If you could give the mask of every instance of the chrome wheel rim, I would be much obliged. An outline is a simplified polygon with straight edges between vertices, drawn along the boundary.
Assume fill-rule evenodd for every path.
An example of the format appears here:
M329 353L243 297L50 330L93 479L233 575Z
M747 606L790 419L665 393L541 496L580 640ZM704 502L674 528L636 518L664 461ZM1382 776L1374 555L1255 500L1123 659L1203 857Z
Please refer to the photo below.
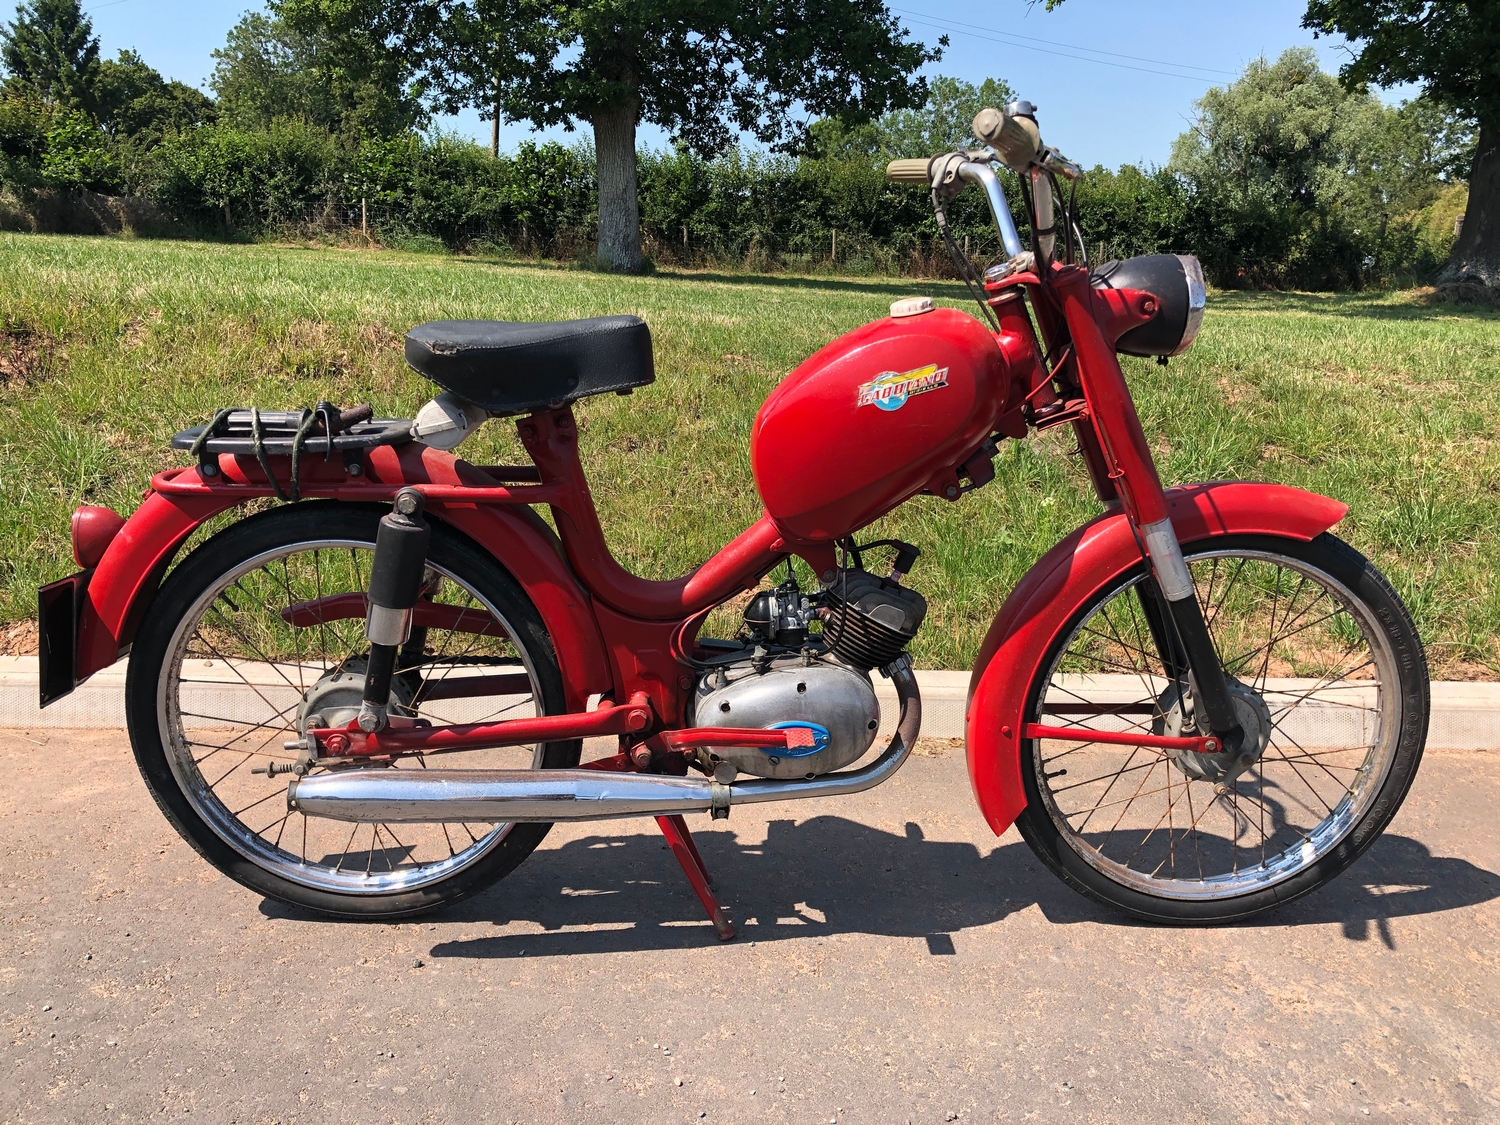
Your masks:
M1311 563L1266 551L1229 549L1191 554L1187 560L1207 623L1226 670L1258 694L1273 718L1270 741L1259 761L1227 787L1190 778L1161 750L1048 740L1031 743L1032 770L1046 811L1071 850L1113 882L1155 897L1185 900L1228 899L1284 883L1337 849L1370 809L1392 766L1402 722L1397 665L1388 639L1372 609L1342 582ZM1142 572L1125 577L1096 601L1060 647L1031 713L1033 721L1088 730L1149 730L1163 718L1156 706L1173 680L1152 637Z
M297 738L297 709L313 684L365 650L362 615L296 628L286 621L292 607L316 598L364 592L374 543L362 539L306 540L263 552L218 575L176 626L158 684L157 712L166 758L179 787L195 811L227 845L262 869L301 886L347 895L388 895L429 887L471 867L493 851L513 829L513 824L354 825L307 817L285 806L287 778L253 774L271 761L287 767L297 758L281 742ZM447 629L430 630L422 658L403 670L422 678L408 710L439 725L526 716L540 712L538 678L514 630L495 606L451 571L429 563L429 576L442 579L433 601L485 617L493 636ZM438 697L469 675L481 675L498 667L525 674L530 689L522 695L454 700ZM541 745L443 755L444 764L464 768L541 768L545 747ZM357 765L350 768L426 769L426 759L413 755L386 765Z

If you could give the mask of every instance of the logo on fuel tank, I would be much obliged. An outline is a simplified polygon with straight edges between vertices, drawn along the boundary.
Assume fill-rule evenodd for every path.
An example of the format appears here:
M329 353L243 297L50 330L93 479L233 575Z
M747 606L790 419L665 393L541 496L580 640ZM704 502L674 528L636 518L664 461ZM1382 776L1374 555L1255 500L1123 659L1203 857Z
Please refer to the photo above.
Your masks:
M872 405L886 411L899 410L912 397L943 388L947 386L948 368L930 364L907 372L886 372L858 388L857 407Z

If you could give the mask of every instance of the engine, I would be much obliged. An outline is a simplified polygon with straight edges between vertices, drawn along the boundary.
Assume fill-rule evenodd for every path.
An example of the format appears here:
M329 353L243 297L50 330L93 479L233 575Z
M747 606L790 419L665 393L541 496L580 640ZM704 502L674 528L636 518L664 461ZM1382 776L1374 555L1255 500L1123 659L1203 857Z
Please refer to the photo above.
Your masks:
M925 599L899 581L916 557L916 550L899 543L902 550L891 575L883 579L857 566L838 570L824 590L808 595L791 579L775 589L758 592L744 611L745 632L736 644L715 650L712 669L699 678L689 718L690 725L755 728L808 727L812 732L812 746L774 751L743 747L717 747L701 753L700 766L723 777L727 768L761 778L794 779L826 774L858 760L871 747L879 726L880 710L869 673L897 660L925 618Z

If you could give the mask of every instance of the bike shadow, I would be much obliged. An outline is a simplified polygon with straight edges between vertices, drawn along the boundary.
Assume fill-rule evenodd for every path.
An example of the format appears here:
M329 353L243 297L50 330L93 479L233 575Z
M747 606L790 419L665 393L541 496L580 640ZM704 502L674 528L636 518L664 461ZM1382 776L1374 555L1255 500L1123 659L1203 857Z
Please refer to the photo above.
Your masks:
M998 922L1035 904L1050 924L1142 925L1076 894L1045 869L1022 842L1005 843L986 852L967 842L928 840L914 821L901 834L883 831L841 817L822 816L803 821L771 821L765 842L741 842L734 831L703 832L695 838L743 943L853 933L924 939L932 955L954 954L953 934ZM498 886L437 916L446 921L525 927L522 931L437 942L430 955L443 958L496 958L679 949L716 944L715 936L663 839L646 833L626 836L589 835L537 853ZM1500 896L1500 876L1463 859L1433 855L1419 840L1387 834L1346 874L1307 898L1239 925L1251 928L1341 924L1346 940L1365 941L1375 932L1388 948L1396 948L1389 920L1474 906Z

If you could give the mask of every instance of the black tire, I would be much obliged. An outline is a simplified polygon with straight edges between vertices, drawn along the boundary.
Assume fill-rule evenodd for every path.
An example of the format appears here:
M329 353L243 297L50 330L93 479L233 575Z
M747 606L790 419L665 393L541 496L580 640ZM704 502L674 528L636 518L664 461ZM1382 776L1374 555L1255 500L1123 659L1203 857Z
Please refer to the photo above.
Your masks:
M162 724L170 685L174 647L182 652L179 625L214 585L249 561L303 543L336 540L372 545L384 507L327 502L311 502L273 509L246 519L209 538L176 567L158 592L133 644L126 686L127 723L136 760L150 792L166 817L199 854L230 878L265 896L329 916L370 919L410 916L451 904L486 888L516 868L544 839L551 824L514 824L485 852L442 879L385 893L348 893L287 878L215 830L191 800L168 758L171 733ZM508 641L529 667L534 702L540 714L565 712L561 672L551 641L536 610L522 588L495 560L462 535L434 520L428 564L445 572L449 582L466 587L472 604L487 603L509 629ZM569 768L579 764L581 741L567 740L538 746L531 761L543 768ZM377 839L368 849L373 862L377 846L400 859L402 853ZM180 747L175 760L183 768Z
M1314 857L1307 856L1306 842L1315 839L1318 829L1308 829L1300 853L1274 851L1268 868L1263 846L1260 868L1266 871L1262 885L1249 885L1240 893L1187 898L1152 892L1190 893L1193 883L1186 847L1183 854L1184 877L1134 876L1128 867L1132 860L1105 856L1106 844L1090 842L1105 838L1096 827L1093 837L1086 838L1087 823L1105 806L1103 799L1090 810L1084 806L1108 777L1111 788L1131 766L1128 757L1117 773L1079 781L1072 777L1052 782L1062 774L1047 769L1049 762L1057 766L1061 752L1045 759L1042 741L1029 740L1024 744L1022 770L1027 806L1016 822L1021 834L1042 863L1069 886L1089 898L1138 919L1156 923L1187 925L1218 924L1246 918L1306 895L1332 880L1364 853L1392 821L1415 777L1426 741L1430 704L1427 666L1423 647L1407 610L1387 580L1358 551L1326 532L1310 542L1266 536L1223 536L1186 546L1183 553L1193 570L1201 601L1204 596L1203 572L1215 554L1214 573L1225 558L1250 557L1263 553L1285 559L1289 573L1300 563L1337 581L1363 608L1361 625L1378 631L1390 655L1376 665L1380 687L1378 709L1388 717L1391 701L1400 705L1400 721L1379 729L1365 762L1373 761L1378 741L1383 779L1371 785L1369 794L1359 790L1359 806L1354 805L1355 786L1361 784L1357 770L1347 780L1350 806L1352 822L1342 827L1334 818L1344 806L1341 801L1328 809L1328 848ZM1085 637L1084 624L1098 621L1097 612L1115 602L1125 584L1144 578L1144 565L1086 599L1034 674L1027 698L1027 721L1042 721L1044 691L1050 694L1063 679L1064 658L1075 637ZM1171 805L1173 780L1184 790L1203 793L1204 780L1187 781L1175 765L1142 760L1132 768L1154 778L1157 764L1163 764L1168 796L1162 799ZM1257 776L1253 806L1247 794L1244 815L1249 827L1251 810L1273 808L1272 829L1276 831L1274 812L1278 799L1283 808L1292 802L1284 795L1277 797L1277 787ZM1316 782L1323 782L1309 762L1322 762L1326 756L1332 765L1334 750L1321 751L1322 758L1299 746L1285 761L1296 771L1299 759ZM1146 791L1147 782L1137 774L1119 790L1101 790L1115 808L1128 803L1118 795L1127 792L1132 781L1136 792ZM1237 868L1218 876L1229 887L1250 882L1254 856L1252 851L1243 873ZM1064 815L1060 793L1095 786L1077 801L1080 811ZM1162 845L1158 818L1155 844L1148 843L1151 832L1136 831L1136 853L1149 846L1160 852ZM1241 794L1236 780L1232 808L1235 819L1231 837L1238 833ZM1329 598L1353 619L1356 612L1337 591ZM1283 878L1275 878L1277 855L1291 856ZM1269 748L1255 769L1264 771L1275 765ZM1331 766L1341 772L1322 771L1344 783L1350 766ZM1225 659L1216 616L1208 614L1215 627L1215 641ZM1269 668L1276 643L1267 642L1265 662ZM1215 798L1229 813L1230 797L1221 793ZM1048 715L1066 712L1067 706L1047 705ZM1354 682L1347 677L1329 681L1328 693L1334 685ZM1229 852L1238 863L1237 839L1229 843ZM1339 697L1359 699L1376 694L1363 687L1365 694ZM1194 815L1208 815L1201 798ZM1115 813L1113 808L1098 821L1102 826ZM1150 608L1142 604L1142 620L1147 621ZM1196 848L1198 819L1191 823ZM1117 856L1123 856L1131 841L1126 839ZM1107 620L1110 633L1119 635L1114 622ZM1303 701L1317 693L1313 688L1300 696ZM1201 852L1198 858L1200 882L1203 878ZM1088 631L1104 635L1104 627L1095 630L1091 623ZM1073 680L1075 694L1085 681ZM1262 674L1262 685L1276 682ZM1288 628L1294 633L1299 622L1293 620ZM1306 864L1298 869L1290 866L1299 860ZM1090 771L1085 766L1076 770L1080 775ZM1284 611L1290 620L1292 603ZM1301 704L1293 703L1283 716ZM1378 644L1371 639L1372 653ZM1247 787L1252 774L1245 774ZM1271 619L1275 630L1275 608ZM1264 821L1260 830L1264 842Z

